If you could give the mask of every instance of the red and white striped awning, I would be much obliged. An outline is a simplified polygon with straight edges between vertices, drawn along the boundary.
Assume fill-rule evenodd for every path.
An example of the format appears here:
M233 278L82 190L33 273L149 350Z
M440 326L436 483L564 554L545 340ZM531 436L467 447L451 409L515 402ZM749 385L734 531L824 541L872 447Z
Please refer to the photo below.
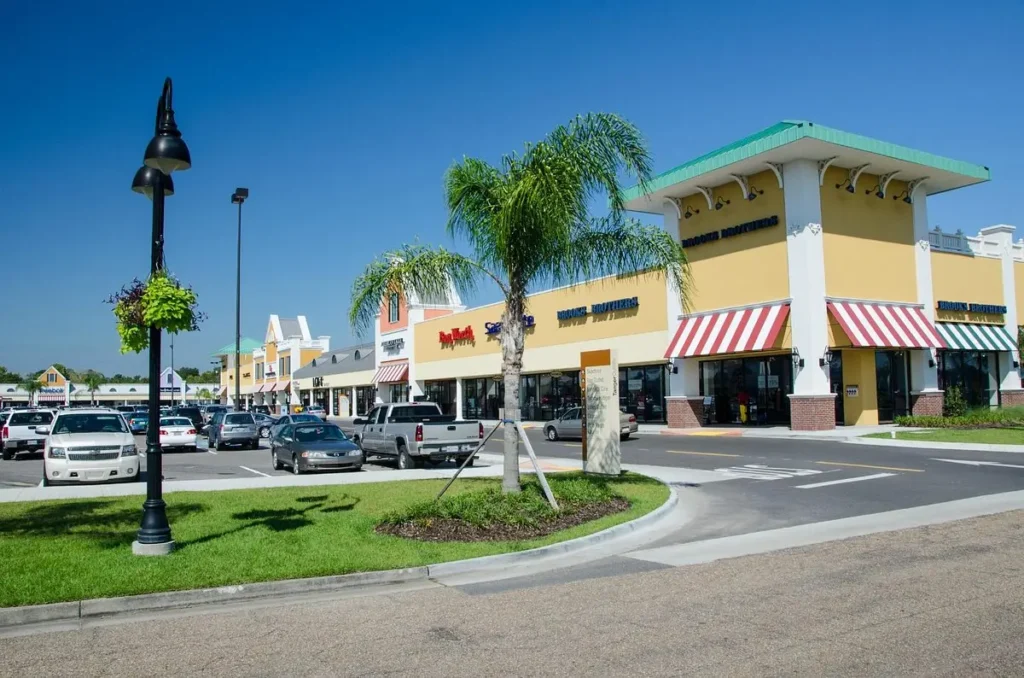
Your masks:
M38 402L59 402L63 403L65 400L65 394L61 393L57 394L48 394L40 393L37 398Z
M923 307L888 303L858 302L829 300L828 309L855 347L932 348L946 348L945 343L935 327L924 314Z
M665 354L665 358L680 358L721 354L760 351L773 345L789 312L790 305L787 301L774 304L690 316L683 319Z
M271 384L265 384L261 385L259 389L256 390L256 392L269 392L273 390L273 383L269 383Z
M390 383L403 382L407 380L408 368L408 362L401 362L399 363L391 363L382 365L377 371L374 378L374 383Z

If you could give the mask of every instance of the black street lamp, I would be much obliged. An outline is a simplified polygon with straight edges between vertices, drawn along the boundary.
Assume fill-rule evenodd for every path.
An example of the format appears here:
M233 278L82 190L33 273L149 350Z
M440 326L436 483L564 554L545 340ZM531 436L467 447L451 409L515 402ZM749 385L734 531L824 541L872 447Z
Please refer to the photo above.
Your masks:
M240 268L241 246L242 212L242 206L250 191L246 188L237 188L231 197L231 202L238 205L237 240L236 279L236 336L234 362L235 369L234 376L235 385L234 394L234 406L236 411L241 411L240 402L240 381L239 376L240 364Z
M190 153L175 123L172 102L173 95L171 78L166 78L158 104L154 136L145 150L143 167L137 170L131 189L152 199L151 275L163 270L164 198L174 192L170 174L174 171L188 170L191 166ZM162 497L162 455L159 441L160 375L161 329L156 326L149 326L149 383L148 404L150 424L147 429L147 498L143 505L143 516L137 539L133 544L133 553L140 555L162 555L172 552L174 544L166 514L166 505Z

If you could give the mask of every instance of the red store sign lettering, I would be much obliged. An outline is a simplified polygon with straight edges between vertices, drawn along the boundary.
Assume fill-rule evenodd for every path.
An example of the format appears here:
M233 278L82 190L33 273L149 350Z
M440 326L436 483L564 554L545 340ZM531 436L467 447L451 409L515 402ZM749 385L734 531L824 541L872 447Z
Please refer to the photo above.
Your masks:
M457 342L468 341L474 341L475 339L472 326L467 326L464 328L454 328L449 332L439 331L439 342L443 345L453 345Z

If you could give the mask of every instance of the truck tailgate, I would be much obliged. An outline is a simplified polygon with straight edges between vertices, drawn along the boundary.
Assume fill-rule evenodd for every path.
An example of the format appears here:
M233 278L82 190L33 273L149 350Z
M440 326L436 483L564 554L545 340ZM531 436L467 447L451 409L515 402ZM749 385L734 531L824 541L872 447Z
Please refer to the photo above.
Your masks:
M467 422L431 422L422 424L423 430L423 444L430 444L444 442L451 442L462 443L479 440L479 423L475 421Z

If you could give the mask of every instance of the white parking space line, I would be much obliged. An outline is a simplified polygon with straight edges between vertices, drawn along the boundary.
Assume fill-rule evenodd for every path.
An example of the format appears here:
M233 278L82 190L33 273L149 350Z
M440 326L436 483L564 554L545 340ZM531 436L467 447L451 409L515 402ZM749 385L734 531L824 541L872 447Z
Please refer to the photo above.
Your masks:
M215 450L207 448L209 449L206 450L209 454L216 455L218 454Z
M893 473L879 473L870 475L836 480L796 486L796 489L812 489L822 487L835 485L869 480L883 478L898 475Z
M264 477L270 477L270 475L250 468L245 466L239 466L243 469L257 475Z

